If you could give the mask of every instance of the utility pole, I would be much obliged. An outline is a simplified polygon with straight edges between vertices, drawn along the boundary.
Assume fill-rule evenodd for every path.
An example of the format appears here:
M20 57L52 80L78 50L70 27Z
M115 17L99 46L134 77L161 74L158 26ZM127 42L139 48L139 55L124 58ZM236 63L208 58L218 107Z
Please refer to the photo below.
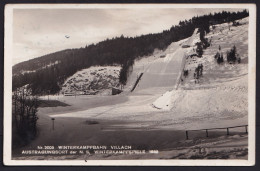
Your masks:
M51 118L52 122L52 128L54 131L54 122L55 118Z

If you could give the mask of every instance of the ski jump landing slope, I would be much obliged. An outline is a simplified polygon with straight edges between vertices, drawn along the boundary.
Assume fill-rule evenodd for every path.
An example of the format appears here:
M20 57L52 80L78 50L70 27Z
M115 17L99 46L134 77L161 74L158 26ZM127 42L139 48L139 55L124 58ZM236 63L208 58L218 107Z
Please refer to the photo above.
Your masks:
M163 58L155 60L146 70L143 75L136 88L134 92L138 94L139 93L158 94L162 94L167 91L173 89L177 82L179 73L182 71L182 64L181 66L184 56L185 58L185 53L184 49L181 48L177 42L174 43L173 43L167 48L166 52L166 56Z
M185 64L185 59L187 51L187 48L182 48L183 44L184 45L192 46L197 37L198 38L197 30L196 28L192 36L186 39L177 42L173 42L172 44L168 46L166 50L159 55L163 57L153 61L150 65L146 66L142 77L134 91L137 94L143 94L141 93L150 94L162 94L168 91L170 91L177 88L180 78L182 72ZM192 48L188 48L189 50Z

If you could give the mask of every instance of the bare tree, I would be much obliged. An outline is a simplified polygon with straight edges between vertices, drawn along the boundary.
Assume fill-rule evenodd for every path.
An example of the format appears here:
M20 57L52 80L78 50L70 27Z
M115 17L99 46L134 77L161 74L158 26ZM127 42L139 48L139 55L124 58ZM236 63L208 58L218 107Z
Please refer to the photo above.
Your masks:
M13 109L12 113L13 117L13 129L15 129L14 133L18 135L20 139L24 141L23 143L27 143L27 142L35 137L37 133L37 121L38 119L37 114L39 103L38 97L32 95L31 89L26 88L26 87L16 89L13 93L12 100Z

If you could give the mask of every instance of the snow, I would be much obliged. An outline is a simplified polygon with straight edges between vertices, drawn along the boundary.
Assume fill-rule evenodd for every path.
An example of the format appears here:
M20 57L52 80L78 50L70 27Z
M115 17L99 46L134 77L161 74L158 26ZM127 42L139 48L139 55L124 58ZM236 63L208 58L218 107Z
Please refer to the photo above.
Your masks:
M173 93L173 91L167 91L167 92L162 95L162 96L155 100L157 101L153 102L154 107L159 109L170 110L170 104L171 100L170 100Z
M24 75L25 74L29 73L36 72L36 70L28 71L21 70L20 73Z
M215 126L222 127L239 125L243 125L247 124L247 112L248 108L247 97L247 64L244 60L246 57L246 50L243 54L240 50L242 63L232 65L228 64L218 65L215 60L214 57L219 45L214 42L219 34L215 35L212 36L213 46L206 49L202 58L193 57L195 61L189 64L190 58L186 59L185 51L190 51L194 45L189 48L182 48L177 41L170 45L165 51L157 52L157 57L151 56L135 62L132 75L129 76L135 81L137 73L143 72L144 74L134 92L121 95L115 98L127 97L127 101L123 103L106 106L104 102L102 106L82 111L72 112L67 112L63 114L55 114L54 117L68 117L91 118L111 120L115 120L143 121L143 124L125 124L125 127L137 127L141 128L145 127L153 129L159 128L190 129L196 129L207 128ZM195 84L192 72L200 62L204 65L203 77L201 79L199 84ZM191 70L189 76L185 79L182 75L183 82L178 82L179 75L183 67ZM246 41L247 35L242 31L247 29L247 25L241 25L239 29L241 30L242 36ZM163 53L172 57L168 63L164 62L164 58L159 58ZM233 39L227 39L224 37L226 41L232 42L226 48L231 48ZM131 88L130 80L125 88L126 93L127 87ZM245 49L243 43L235 44ZM196 37L196 35L185 41L193 42L192 38ZM223 30L228 29L223 24ZM225 49L224 42L221 44ZM231 29L238 29L238 26ZM238 34L235 30L233 34Z
M55 61L54 63L50 63L47 65L43 67L36 70L21 70L20 73L24 75L24 74L33 73L31 72L36 72L38 70L44 69L52 66L60 63L60 61ZM16 73L15 75L17 75Z
M202 114L207 112L217 116L216 118L221 118L223 112L224 113L235 120L238 119L240 124L247 124L247 111L248 105L247 101L248 65L247 58L248 50L248 45L243 43L248 41L248 17L239 21L242 25L235 27L231 25L229 32L228 24L215 25L217 27L206 36L212 40L212 45L205 50L202 58L198 58L188 59L184 68L190 71L189 77L184 78L180 88L183 89L183 95L188 97L183 102L190 106L187 108L193 111L186 111L195 113L198 112ZM214 56L218 51L218 47L221 46L221 53L223 53L225 61L226 51L231 49L234 45L237 47L237 51L242 61L240 64L230 64L226 62L220 65L215 61ZM200 80L199 84L195 84L192 72L198 64L203 64L203 76ZM196 106L201 107L196 112ZM186 115L184 111L182 115Z
M189 38L179 41L179 45L178 49L171 53L173 44L168 47L166 51L167 54L165 60L164 58L164 62L168 62L168 64L173 57L174 59L174 63L178 62L177 64L179 65L178 69L179 70L174 72L178 74L177 75L174 85L173 83L173 89L172 91L168 91L165 93L160 97L152 104L155 108L165 110L170 110L172 105L171 104L171 98L173 94L174 91L177 90L178 86L179 86L182 74L182 72L186 62L185 58L187 58L187 56L191 50L192 47L186 48L187 49L185 53L180 54L176 55L177 52L182 51L181 47L184 45L192 46L194 44L190 44L191 41L193 43L196 38L198 37L197 30L196 28L192 36Z
M60 61L56 61L52 63L50 63L47 65L46 66L42 67L42 69L50 67L54 65L56 65L60 63Z
M198 129L205 129L217 127L228 127L248 124L248 44L243 42L248 42L248 17L239 21L242 25L236 27L231 26L229 31L228 24L217 25L206 37L212 41L212 46L208 47L201 58L195 57L191 58L186 56L194 53L195 43L199 41L199 35L196 31L190 38L177 42L173 42L165 51L155 50L153 54L135 61L132 72L124 89L124 93L116 96L98 96L60 97L61 101L69 104L71 106L39 109L39 126L44 134L39 136L34 145L45 143L57 142L56 137L63 137L62 142L66 144L79 144L105 142L118 142L123 144L130 141L141 144L158 143L160 147L173 142L184 146L180 148L166 148L157 155L132 156L135 158L151 158L155 157L174 158L192 158L196 156L204 158L220 158L224 156L228 158L247 158L247 143L248 137L245 135L241 136L237 134L228 138L224 136L208 139L185 140L185 130ZM90 74L94 72L104 76L110 75L114 78L118 78L119 67L94 67L80 71L66 81L63 91L73 91L72 84L68 81L72 80L79 86L84 84L84 80L94 80L97 76ZM241 64L231 64L225 63L220 65L215 61L214 56L221 45L221 51L224 55L235 45L241 58ZM198 64L203 64L203 74L199 82L195 84L193 73ZM50 133L51 123L49 117L56 117L57 130ZM86 126L81 123L86 120L93 120L101 123L93 127ZM128 156L96 156L89 157L91 158L121 159ZM137 78L143 72L143 76L134 91L130 92ZM184 68L189 70L189 75L185 78L182 73ZM84 131L84 136L78 135L79 131ZM189 48L182 48L183 45L189 45ZM216 132L210 132L210 135L217 134ZM149 133L155 134L149 138ZM163 142L170 139L171 142ZM168 135L166 130L171 131ZM117 81L111 83L116 85ZM180 136L177 131L181 131Z
M230 50L233 45L236 45L237 49L242 61L247 57L247 44L242 43L247 41L247 36L248 18L245 18L238 22L245 24L237 27L231 27L232 32L228 35L221 35L220 29L224 33L228 32L228 25L226 24L217 25L214 31L213 30L206 36L212 39L212 46L206 49L202 58L195 57L186 59L185 66L184 68L190 71L188 78L181 78L184 80L179 89L184 89L181 93L187 96L187 99L182 99L179 105L175 104L174 109L178 114L180 109L183 116L185 115L189 116L192 111L193 114L206 112L213 113L221 112L221 110L226 111L229 113L243 113L243 115L247 115L247 62L239 64L231 64L225 63L222 65L217 64L214 58L215 53L218 51L218 47L221 46L221 52L224 53L224 50ZM175 89L170 92L167 92L157 99L153 104L157 108L165 110L169 110L176 99L177 95ZM200 83L196 85L191 71L194 71L198 64L203 64L204 68L204 73L203 78L200 79ZM199 39L199 34L193 34L193 48L195 48L195 44ZM180 108L190 109L188 111L184 111ZM196 112L196 106L201 106ZM224 40L218 41L220 36ZM237 37L240 37L240 41L237 41ZM236 78L237 82L231 82ZM183 91L185 90L194 90L192 91ZM205 106L209 107L204 110ZM231 83L233 86L229 87ZM225 106L222 104L229 104ZM184 104L188 105L183 107ZM224 99L226 103L223 103ZM207 105L201 105L206 103ZM246 124L247 120L244 121Z
M112 87L116 87L119 86L119 72L121 68L122 67L116 66L92 66L92 67L85 69L82 70L77 72L66 80L63 85L62 88L61 93L84 94L94 94L98 93L100 94L107 95L111 94L112 90Z

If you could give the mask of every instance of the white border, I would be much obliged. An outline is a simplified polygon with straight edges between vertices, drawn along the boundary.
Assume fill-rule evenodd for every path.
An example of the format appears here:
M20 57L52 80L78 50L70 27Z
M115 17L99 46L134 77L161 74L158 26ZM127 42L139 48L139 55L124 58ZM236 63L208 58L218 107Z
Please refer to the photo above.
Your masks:
M256 71L256 4L7 4L5 7L5 15L4 58L4 148L3 146L4 152L3 156L4 160L4 165L59 165L70 166L93 165L97 166L104 165L109 166L113 165L122 166L251 166L255 164L255 115ZM248 49L249 56L248 79L248 111L249 115L248 122L248 140L249 144L248 149L248 160L186 160L180 159L176 160L89 160L86 162L82 160L11 160L11 112L12 76L12 56L13 30L12 26L13 20L13 10L16 9L41 9L75 9L98 8L102 9L117 8L121 9L124 8L224 8L244 8L249 10L249 33L248 38L249 42Z

